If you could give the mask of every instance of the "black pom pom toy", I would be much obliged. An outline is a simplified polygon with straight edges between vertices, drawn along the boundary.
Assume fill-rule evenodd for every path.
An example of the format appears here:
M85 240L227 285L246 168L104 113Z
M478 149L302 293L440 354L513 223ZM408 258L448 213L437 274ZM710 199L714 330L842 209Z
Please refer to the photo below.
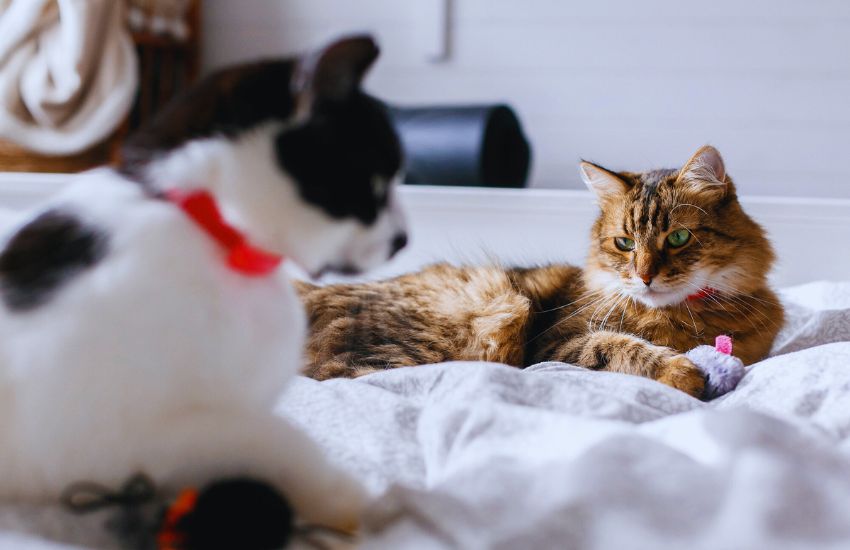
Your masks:
M191 488L185 489L172 501L164 502L158 496L153 482L143 474L136 474L117 491L89 482L75 483L64 492L63 501L68 509L76 513L86 513L113 507L118 510L107 522L106 527L120 538L124 547L136 550L268 550L284 548L296 537L301 537L315 548L327 548L317 537L324 535L349 539L349 534L318 526L296 526L296 514L284 496L269 484L252 478L231 478L215 481L199 490Z
M285 547L294 535L294 513L285 498L268 484L247 478L238 478L214 482L199 492L190 489L184 491L166 511L157 537L160 550L205 550L219 548L238 548L248 550L271 550Z

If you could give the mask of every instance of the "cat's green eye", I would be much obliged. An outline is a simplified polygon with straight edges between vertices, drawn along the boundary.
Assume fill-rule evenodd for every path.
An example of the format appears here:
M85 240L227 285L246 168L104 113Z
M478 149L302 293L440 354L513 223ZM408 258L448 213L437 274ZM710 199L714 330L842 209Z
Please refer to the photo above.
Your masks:
M685 229L681 229L674 231L667 236L667 241L670 246L675 248L680 247L687 243L690 239L691 234L689 230Z
M634 250L635 246L635 240L625 237L617 237L613 240L616 246L619 250L626 252Z

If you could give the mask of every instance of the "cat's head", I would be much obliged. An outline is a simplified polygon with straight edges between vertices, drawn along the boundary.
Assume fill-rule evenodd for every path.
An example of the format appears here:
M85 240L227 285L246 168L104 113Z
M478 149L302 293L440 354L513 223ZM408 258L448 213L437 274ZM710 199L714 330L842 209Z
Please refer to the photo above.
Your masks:
M160 192L171 188L204 187L216 196L228 221L244 231L255 244L291 258L313 275L325 270L359 272L387 260L406 243L406 226L394 194L402 163L400 144L383 104L361 91L361 80L380 53L372 38L365 36L345 38L298 59L273 60L231 67L214 73L169 104L150 125L129 139L124 151L121 171Z
M766 276L774 261L774 254L762 228L743 211L738 201L734 185L717 150L710 146L703 146L680 169L658 170L639 173L614 172L592 163L582 161L580 169L583 180L597 196L601 211L593 227L585 280L591 289L624 294L649 307L658 308L680 304L706 289L729 294L750 293L764 285Z

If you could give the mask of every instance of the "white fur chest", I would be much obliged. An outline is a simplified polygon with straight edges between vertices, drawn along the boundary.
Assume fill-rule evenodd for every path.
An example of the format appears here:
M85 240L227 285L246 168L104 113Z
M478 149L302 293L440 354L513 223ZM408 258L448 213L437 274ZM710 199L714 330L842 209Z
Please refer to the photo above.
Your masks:
M170 203L146 198L139 188L109 172L88 173L84 180L45 207L71 213L102 236L106 252L94 266L70 276L47 302L29 311L0 310L0 385L3 449L14 449L6 466L17 473L21 492L30 493L33 486L50 492L75 479L85 479L94 465L117 468L107 477L122 478L129 463L151 471L156 465L145 464L145 449L163 426L199 409L234 410L267 410L299 366L305 320L297 295L281 273L266 277L246 277L227 268L219 246ZM70 457L61 468L50 466L57 455ZM104 453L113 455L111 460L103 460Z
M175 205L145 197L139 187L110 171L83 174L82 181L21 224L0 250L0 476L0 500L16 496L56 500L68 484L85 479L116 488L138 471L147 474L164 493L235 476L249 477L276 488L306 522L352 530L364 504L364 492L304 434L273 413L272 403L299 367L306 326L301 303L284 275L248 278L225 266L225 251ZM227 221L255 245L290 258L308 273L364 271L387 260L407 242L405 226L392 192L402 164L400 144L383 104L361 91L362 78L379 53L368 35L343 38L310 55L245 64L217 71L178 98L124 144L121 172L158 190L195 190L215 196ZM229 502L240 510L254 502ZM252 257L245 246L240 257Z

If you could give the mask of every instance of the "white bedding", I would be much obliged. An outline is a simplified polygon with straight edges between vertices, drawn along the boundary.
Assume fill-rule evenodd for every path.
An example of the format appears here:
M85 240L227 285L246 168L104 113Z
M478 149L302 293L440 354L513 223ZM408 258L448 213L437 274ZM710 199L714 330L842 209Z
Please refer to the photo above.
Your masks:
M300 377L281 399L280 412L314 435L333 457L360 476L377 498L365 519L363 548L386 549L414 548L719 549L850 548L850 283L816 283L784 291L790 321L777 340L773 357L750 367L738 389L708 404L648 379L586 370L562 364L545 363L523 370L487 363L455 363L400 369L352 380L314 381ZM33 531L80 544L105 540L86 523L55 513L49 517L7 507L0 509L0 529ZM18 540L11 547L0 534L0 548L57 548L33 538L31 547Z

